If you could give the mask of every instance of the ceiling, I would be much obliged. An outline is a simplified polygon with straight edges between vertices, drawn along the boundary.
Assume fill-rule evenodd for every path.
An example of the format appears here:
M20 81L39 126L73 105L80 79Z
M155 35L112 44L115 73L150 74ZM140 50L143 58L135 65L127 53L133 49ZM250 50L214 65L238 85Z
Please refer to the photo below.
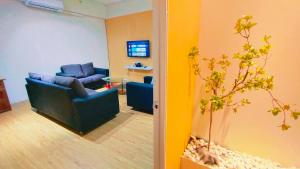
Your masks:
M104 4L104 5L108 5L119 2L120 2L125 0L95 0L97 1Z

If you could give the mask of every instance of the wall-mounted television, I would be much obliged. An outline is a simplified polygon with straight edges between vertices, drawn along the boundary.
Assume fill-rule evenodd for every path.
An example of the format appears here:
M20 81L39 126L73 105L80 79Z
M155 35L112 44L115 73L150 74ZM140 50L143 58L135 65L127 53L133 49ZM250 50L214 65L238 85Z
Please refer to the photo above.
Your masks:
M127 51L128 57L138 57L145 58L150 57L150 41L148 40L140 40L138 41L127 41Z

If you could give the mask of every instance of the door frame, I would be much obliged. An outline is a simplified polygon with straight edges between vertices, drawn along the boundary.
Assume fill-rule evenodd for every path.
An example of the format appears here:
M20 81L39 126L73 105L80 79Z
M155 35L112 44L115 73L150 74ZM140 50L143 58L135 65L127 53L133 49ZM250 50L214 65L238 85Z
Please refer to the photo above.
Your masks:
M153 27L154 35L153 40L154 38L153 49L154 81L154 126L154 169L165 169L166 167L166 106L166 95L167 89L166 91L167 59L167 4L168 0L153 0Z

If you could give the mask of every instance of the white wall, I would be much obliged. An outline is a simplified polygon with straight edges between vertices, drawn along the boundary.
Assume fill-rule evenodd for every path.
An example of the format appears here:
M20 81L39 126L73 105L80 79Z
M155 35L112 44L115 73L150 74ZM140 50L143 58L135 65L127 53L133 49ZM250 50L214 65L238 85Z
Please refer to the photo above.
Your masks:
M126 15L145 11L152 10L152 0L125 0L120 2L107 5L106 13L107 11L107 18L109 18Z
M92 61L96 66L108 68L108 58L106 32L104 20L98 20L72 16L68 16L27 7L17 0L0 0L0 75L7 79L5 82L10 100L13 103L27 99L25 87L25 78L28 72L35 72L53 75L59 70L60 65L72 63L83 63Z

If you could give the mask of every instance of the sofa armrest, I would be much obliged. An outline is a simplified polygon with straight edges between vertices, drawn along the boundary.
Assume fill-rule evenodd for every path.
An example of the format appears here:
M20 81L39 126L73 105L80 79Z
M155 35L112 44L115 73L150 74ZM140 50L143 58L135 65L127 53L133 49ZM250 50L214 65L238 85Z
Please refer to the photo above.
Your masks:
M55 112L60 112L60 113L57 117L64 119L62 116L68 117L70 116L69 112L73 111L72 100L73 99L75 95L72 89L62 86L54 84L52 84L38 80L27 78L26 79L27 82L26 87L28 96L32 107L36 108L38 110L47 114L47 112L52 112L53 114L50 113L50 116L54 115L56 117Z
M57 71L56 76L64 76L64 73L60 72L58 72Z
M153 77L151 76L145 76L144 79L144 83L149 84L151 84Z
M99 68L94 68L96 74L102 74L106 76L107 78L109 75L109 69Z
M110 111L116 112L115 115L118 111L119 113L119 104L118 93L117 89L114 88L103 92L96 93L84 98L74 98L73 101L75 107L78 112L87 112L91 113L92 112L96 112L100 110L104 112L112 112Z
M106 91L90 95L88 97L84 98L76 98L72 100L73 102L74 112L79 116L81 127L80 131L81 130L82 132L86 132L97 127L100 124L112 118L118 114L120 110L119 105L118 94L117 89L112 89Z
M118 92L116 88L112 88L112 89L101 92L94 93L89 95L89 96L81 98L81 97L74 98L73 100L75 104L84 103L91 103L101 99L102 98L106 97L107 96L113 95L118 96Z

